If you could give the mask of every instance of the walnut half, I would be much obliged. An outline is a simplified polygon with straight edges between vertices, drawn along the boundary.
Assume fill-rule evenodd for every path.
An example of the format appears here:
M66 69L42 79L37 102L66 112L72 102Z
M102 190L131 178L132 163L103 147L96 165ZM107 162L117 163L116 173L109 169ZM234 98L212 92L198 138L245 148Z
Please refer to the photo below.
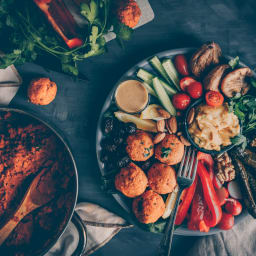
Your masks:
M232 161L227 152L224 153L216 158L217 166L216 175L222 184L225 182L228 182L235 179L235 169L232 163Z

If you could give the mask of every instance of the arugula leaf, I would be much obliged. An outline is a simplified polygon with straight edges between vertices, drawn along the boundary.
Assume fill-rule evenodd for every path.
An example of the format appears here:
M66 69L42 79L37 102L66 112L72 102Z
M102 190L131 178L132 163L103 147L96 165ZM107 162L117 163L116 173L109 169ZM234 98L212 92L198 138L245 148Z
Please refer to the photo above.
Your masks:
M252 77L251 78L251 84L255 89L256 87L256 79Z
M231 68L234 69L238 66L239 62L239 58L237 55L236 57L231 59L228 63Z
M239 105L240 104L236 104L234 109L234 113L242 122L245 118L245 114L240 110Z
M242 145L240 146L244 149L243 150L246 148L247 144L247 140L245 136L241 134L237 135L236 137L232 138L231 139L232 144L237 145L235 146Z

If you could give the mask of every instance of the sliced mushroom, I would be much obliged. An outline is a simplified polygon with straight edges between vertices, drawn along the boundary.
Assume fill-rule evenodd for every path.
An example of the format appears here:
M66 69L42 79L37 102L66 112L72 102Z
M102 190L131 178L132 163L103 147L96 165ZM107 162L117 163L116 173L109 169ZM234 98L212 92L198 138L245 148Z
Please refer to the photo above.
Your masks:
M247 78L252 76L252 71L250 68L246 67L242 68L240 68L233 71L226 75L223 80L221 85L221 89L225 96L230 97L228 98L234 97L237 93L241 93L241 95L245 95L248 91L250 89L250 85L247 81Z
M190 67L193 74L198 77L204 72L206 68L213 64L218 64L219 62L219 58L221 55L221 50L218 44L211 42L212 43L205 44L199 49L195 52L191 58L190 63Z
M226 64L222 64L224 65L219 65L216 67L204 78L203 83L205 90L219 91L219 87L220 83L225 71L226 71L230 66Z

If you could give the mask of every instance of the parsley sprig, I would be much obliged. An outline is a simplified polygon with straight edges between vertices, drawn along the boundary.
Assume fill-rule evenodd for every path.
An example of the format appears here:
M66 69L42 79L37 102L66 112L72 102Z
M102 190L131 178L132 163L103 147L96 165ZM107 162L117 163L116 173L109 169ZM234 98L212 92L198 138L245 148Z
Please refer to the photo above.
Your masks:
M171 148L167 147L169 148L162 147L161 152L162 152L161 157L163 158L167 158L168 156L171 152L172 151Z
M114 15L110 15L112 0L91 0L81 4L81 15L88 21L88 25L83 29L81 34L83 38L83 45L77 48L70 50L50 26L35 4L29 0L4 0L0 2L0 49L6 54L0 56L0 68L5 68L12 64L20 65L26 62L35 61L39 56L43 56L47 53L60 61L63 71L76 76L78 75L78 63L83 60L89 57L99 55L106 51L106 42L104 36L112 29L119 39L127 40L131 37L132 30L123 24L119 23Z

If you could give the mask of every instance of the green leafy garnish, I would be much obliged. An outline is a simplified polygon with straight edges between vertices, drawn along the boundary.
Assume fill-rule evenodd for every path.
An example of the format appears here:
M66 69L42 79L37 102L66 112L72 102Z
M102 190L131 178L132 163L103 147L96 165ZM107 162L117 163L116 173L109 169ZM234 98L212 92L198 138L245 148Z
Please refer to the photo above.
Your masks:
M168 147L168 148L163 147L161 150L162 154L161 155L162 158L167 158L169 154L169 152L170 154L172 150L170 150L172 149Z
M256 87L256 79L252 77L251 78L251 84L255 89Z
M234 69L239 65L239 58L237 55L236 57L231 59L228 63L231 68Z
M33 1L27 0L4 0L0 2L0 49L6 54L0 56L0 68L2 69L12 64L19 65L28 62L34 61L40 56L50 55L59 60L63 72L78 76L78 62L90 57L102 54L106 51L106 42L104 36L111 30L116 36L119 41L128 40L131 36L133 30L118 21L117 14L115 15L112 9L113 0L89 0L81 4L80 9L81 15L87 20L88 24L81 31L79 35L83 42L81 46L71 49L67 46L55 31L51 27L39 9Z
M247 144L247 140L245 136L241 134L240 134L235 137L231 139L232 144L237 145L235 146L241 145L242 149L244 150L246 148Z
M256 97L252 95L245 95L238 99L232 98L232 99L229 104L229 110L234 112L234 113L239 119L241 121L243 134L245 135L250 132L256 130Z
M152 146L148 147L150 148L144 148L146 152L147 150L147 153L144 153L144 157L148 157L150 155L151 149L154 147Z
M81 14L92 24L98 15L98 6L96 2L97 1L92 0L89 4L83 3L81 5Z

